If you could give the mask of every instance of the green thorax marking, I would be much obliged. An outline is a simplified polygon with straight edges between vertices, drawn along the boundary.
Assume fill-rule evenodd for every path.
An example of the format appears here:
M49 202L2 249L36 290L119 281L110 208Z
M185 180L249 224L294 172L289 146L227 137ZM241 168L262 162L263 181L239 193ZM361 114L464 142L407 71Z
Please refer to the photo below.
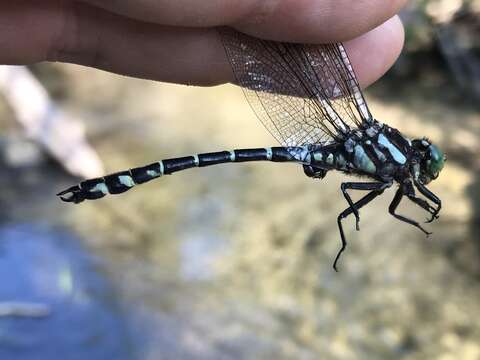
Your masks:
M348 163L347 159L345 155L342 151L338 152L332 151L322 151L321 150L313 152L313 159L315 163L320 166L324 166L327 168L335 168L339 170L348 170ZM314 165L316 164L311 164Z
M376 170L376 167L372 160L369 157L365 151L362 145L357 144L354 148L354 155L353 162L356 168L363 171L371 174L375 174Z
M405 164L407 159L406 158L404 154L402 154L400 150L393 144L382 134L381 133L378 137L378 143L384 146L389 152L395 161L399 164Z

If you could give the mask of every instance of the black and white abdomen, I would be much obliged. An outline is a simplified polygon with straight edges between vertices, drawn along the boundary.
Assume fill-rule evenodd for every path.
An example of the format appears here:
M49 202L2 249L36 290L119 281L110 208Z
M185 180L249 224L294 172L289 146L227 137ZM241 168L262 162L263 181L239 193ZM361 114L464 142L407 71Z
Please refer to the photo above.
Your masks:
M202 167L225 163L257 161L288 162L303 162L308 154L308 147L268 147L266 148L244 149L206 153L183 157L162 160L142 167L138 167L97 178L86 180L57 194L64 201L77 203L87 200L93 200L101 198L109 194L119 194L127 191L135 186L163 176L187 169L197 167Z

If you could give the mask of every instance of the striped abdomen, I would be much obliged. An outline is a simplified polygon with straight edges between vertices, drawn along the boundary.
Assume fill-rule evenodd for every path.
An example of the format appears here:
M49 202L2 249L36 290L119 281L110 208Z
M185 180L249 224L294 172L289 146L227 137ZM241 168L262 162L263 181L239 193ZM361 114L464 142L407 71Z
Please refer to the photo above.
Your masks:
M163 160L141 167L131 169L111 174L103 177L86 180L57 194L64 201L78 203L86 199L91 200L102 198L109 193L114 194L122 193L130 189L136 185L144 183L162 176L171 174L175 172L195 167L201 167L232 162L261 161L272 161L276 162L299 161L299 157L294 156L295 152L300 155L305 154L308 150L303 147L288 148L282 147L272 147L270 148L244 149L200 154L196 155Z

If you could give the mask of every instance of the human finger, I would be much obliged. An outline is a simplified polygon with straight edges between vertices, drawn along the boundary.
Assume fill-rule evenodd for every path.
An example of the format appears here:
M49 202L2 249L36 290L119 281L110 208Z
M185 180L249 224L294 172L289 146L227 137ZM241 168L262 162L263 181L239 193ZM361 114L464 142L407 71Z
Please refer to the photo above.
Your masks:
M137 22L117 16L95 17L84 14L76 27L77 33L61 43L65 46L51 53L55 57L50 59L90 66L117 73L137 77L177 83L209 86L233 81L233 75L217 30L210 28L202 28L198 29L163 26ZM403 27L398 17L394 17L382 25L363 35L345 43L347 49L362 86L366 86L384 74L397 58L403 45ZM103 31L99 37L97 31ZM110 26L105 24L111 20Z
M29 1L19 0L12 5L0 4L1 43L0 63L25 64L47 60L69 62L98 68L126 75L178 83L201 85L212 85L233 81L233 76L217 33L214 29L199 29L162 26L140 22L83 5L69 6L67 2L62 2L62 6L58 6L58 1L45 0L43 7L31 7ZM398 19L394 18L364 35L345 44L362 85L367 85L382 75L391 65L398 55L403 43L403 29Z
M94 0L82 0L82 1L121 15L143 21L172 26L199 27L210 27L223 25L232 26L241 31L257 37L280 41L289 41L309 43L317 43L347 40L360 35L378 26L396 14L407 0L365 0L361 1L343 0L278 0L274 1L256 0L154 0L118 0L114 1Z

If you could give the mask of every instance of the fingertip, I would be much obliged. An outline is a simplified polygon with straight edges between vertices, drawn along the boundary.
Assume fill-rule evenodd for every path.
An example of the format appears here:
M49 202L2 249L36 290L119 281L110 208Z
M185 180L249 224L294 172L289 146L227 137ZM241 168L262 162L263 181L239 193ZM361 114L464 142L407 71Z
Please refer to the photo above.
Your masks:
M342 0L277 0L275 1L257 1L257 5L254 10L230 25L240 31L253 36L269 40L304 43L321 43L345 41L359 36L377 27L399 12L407 0L364 0L360 1Z
M359 82L362 88L369 86L380 78L391 68L399 56L403 47L404 41L404 29L401 21L398 16L394 16L379 26L368 32L356 38L344 43L348 54ZM232 81L233 74L226 63L217 64L222 71L217 71L213 74L214 79L212 83L220 83L226 81Z
M400 55L404 42L404 28L398 16L394 16L376 28L354 39L344 43L348 54L359 82L362 88L369 86L380 78L390 69ZM221 45L220 37L212 42L217 45L207 58L215 64L215 71L206 71L203 76L208 78L197 79L196 84L204 86L220 84L226 82L230 82L234 80L233 73ZM219 58L223 58L223 61L218 61ZM210 39L213 39L212 33Z
M395 62L399 56L403 47L404 41L404 28L398 16L394 16L386 22L365 34L352 40L345 42L345 45L361 86L366 87L378 80Z

